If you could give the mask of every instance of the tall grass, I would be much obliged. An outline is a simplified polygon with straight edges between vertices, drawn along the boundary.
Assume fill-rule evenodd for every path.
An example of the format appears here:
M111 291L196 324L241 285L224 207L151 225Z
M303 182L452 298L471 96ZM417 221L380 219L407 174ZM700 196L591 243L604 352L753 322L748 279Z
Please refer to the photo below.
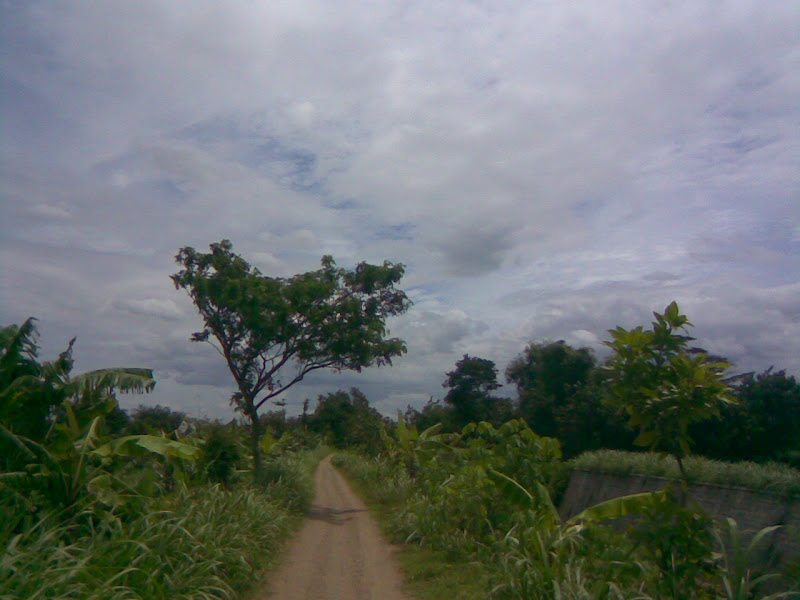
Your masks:
M60 522L54 513L43 517L36 526L21 534L12 535L10 527L4 531L0 524L0 599L166 600L170 599L233 600L256 584L258 575L276 554L303 509L309 505L313 494L313 470L325 450L279 457L273 461L274 477L266 486L239 486L230 492L217 483L179 489L171 495L149 501L137 517L124 519L89 520L78 536L72 523Z
M800 471L784 464L774 463L761 464L750 462L729 463L696 456L690 456L685 459L684 463L689 479L695 482L746 488L754 491L771 493L788 498L800 498ZM623 475L637 474L677 479L681 476L676 461L671 457L651 452L628 452L612 450L599 450L585 453L571 460L568 464L573 468Z

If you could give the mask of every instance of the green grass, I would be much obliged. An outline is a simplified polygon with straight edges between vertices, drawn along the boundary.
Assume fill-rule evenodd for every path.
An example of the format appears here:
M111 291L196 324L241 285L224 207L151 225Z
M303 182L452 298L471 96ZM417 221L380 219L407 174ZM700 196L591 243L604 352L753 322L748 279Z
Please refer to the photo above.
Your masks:
M276 478L265 487L240 484L230 491L219 485L204 484L180 489L170 495L145 501L140 512L126 518L96 517L65 523L52 514L44 516L36 526L18 535L0 522L0 600L35 599L62 600L79 598L87 600L232 600L244 597L259 584L258 576L278 558L284 542L300 520L303 509L313 496L313 470L327 450L319 450L281 457L275 461Z
M482 563L474 562L466 563L462 560L453 557L444 552L423 548L417 545L410 544L403 546L398 555L406 582L406 591L411 595L422 600L485 600L490 586L489 575L486 568Z
M229 492L216 485L184 490L152 504L144 514L128 522L104 522L67 544L63 541L68 524L60 524L46 518L35 529L7 540L0 562L0 598L97 599L123 599L162 600L182 598L233 599L253 585L253 575L264 568L291 529L295 517L262 491L254 489L239 489Z
M740 487L759 492L765 492L788 498L800 498L800 471L782 464L774 463L761 464L750 462L728 463L691 455L684 462L687 473L693 482L714 484L723 486ZM571 460L568 464L573 468L623 475L633 474L676 478L680 476L676 461L671 457L655 453L640 453L609 450L600 450L585 453Z

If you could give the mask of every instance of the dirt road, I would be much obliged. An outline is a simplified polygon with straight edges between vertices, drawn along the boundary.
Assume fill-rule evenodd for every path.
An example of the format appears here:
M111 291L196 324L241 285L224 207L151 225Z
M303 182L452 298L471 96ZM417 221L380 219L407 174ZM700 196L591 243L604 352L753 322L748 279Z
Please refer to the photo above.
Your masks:
M390 547L381 537L379 529L363 503L350 489L347 483L331 464L329 457L322 461L315 475L316 495L309 517L290 547L281 567L271 575L265 598L271 600L409 600L400 590L401 577L392 557Z

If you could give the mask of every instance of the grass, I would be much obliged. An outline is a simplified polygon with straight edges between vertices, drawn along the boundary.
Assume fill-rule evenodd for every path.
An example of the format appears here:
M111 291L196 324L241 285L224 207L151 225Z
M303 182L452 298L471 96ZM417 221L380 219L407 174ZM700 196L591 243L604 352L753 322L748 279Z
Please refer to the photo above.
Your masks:
M313 470L327 450L319 450L276 458L274 478L266 487L240 484L230 491L219 485L206 484L180 488L168 496L145 501L142 510L133 516L82 519L80 526L59 520L56 515L46 515L32 528L15 535L0 522L0 600L34 599L63 600L77 598L89 600L232 600L244 597L260 583L256 577L278 558L284 542L300 520L300 515L313 496Z
M443 552L409 544L402 547L398 555L406 582L406 591L411 595L422 600L485 600L490 586L489 575L484 565L477 562L466 563Z
M800 498L800 471L784 464L772 463L762 464L750 462L729 463L690 455L684 462L687 473L691 481L699 483L709 483L723 486L740 487L763 493L770 493L786 498ZM680 474L676 462L673 458L657 453L641 453L610 450L601 450L585 453L573 459L568 463L571 468L623 475L635 474L671 478L679 478Z
M399 545L397 554L405 580L407 593L421 600L483 600L488 596L490 585L489 571L484 564L465 560L462 556L421 546L413 543ZM334 456L333 463L345 476L353 488L364 500L377 519L387 537L395 543L405 542L394 520L400 508L410 495L414 484L406 474L383 460L368 460L361 456L345 453L339 453Z
M128 522L112 521L100 524L68 544L63 542L66 526L45 518L32 530L7 540L0 564L0 598L34 598L64 599L68 598L153 600L187 598L232 600L253 585L252 574L264 568L291 529L293 517L285 508L275 503L262 491L254 489L238 489L230 492L214 485L184 490L153 504L147 512Z

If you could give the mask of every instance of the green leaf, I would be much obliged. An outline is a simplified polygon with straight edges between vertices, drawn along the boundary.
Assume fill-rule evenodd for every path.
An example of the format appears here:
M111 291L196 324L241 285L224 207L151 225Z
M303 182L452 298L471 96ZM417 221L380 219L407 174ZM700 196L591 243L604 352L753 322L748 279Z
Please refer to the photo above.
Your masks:
M591 522L595 523L641 513L649 508L657 501L663 501L666 497L667 492L663 491L641 493L619 497L591 506L569 520L569 524L576 524L580 522Z
M661 436L658 431L649 431L641 433L634 441L634 444L638 446L651 446L658 442Z

